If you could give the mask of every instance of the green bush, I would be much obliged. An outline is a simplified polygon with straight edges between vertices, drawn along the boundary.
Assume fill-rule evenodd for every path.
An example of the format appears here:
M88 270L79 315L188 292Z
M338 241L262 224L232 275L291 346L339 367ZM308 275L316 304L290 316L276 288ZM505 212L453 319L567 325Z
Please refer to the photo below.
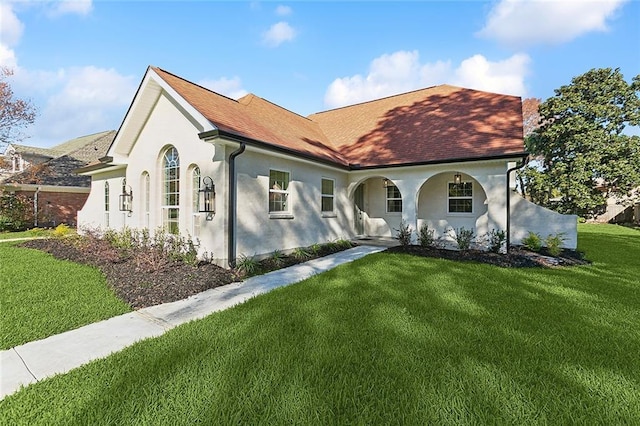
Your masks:
M459 250L464 251L469 250L474 240L475 234L472 229L466 229L463 227L453 230L452 228L449 232L454 231L452 235L456 242Z
M423 224L419 230L419 234L418 238L419 244L423 247L431 247L435 245L435 240L434 236L435 230L429 228L427 224Z
M33 207L33 203L31 199L25 195L21 194L12 194L0 191L0 216L0 231L22 231L27 229L34 224Z
M411 239L413 231L412 232L411 227L402 220L399 227L396 231L397 231L396 238L402 246L407 246L411 244Z
M556 257L562 253L562 248L564 241L564 234L562 233L553 235L549 234L545 240L545 242L547 249L551 255Z
M496 253L499 253L506 241L506 232L502 230L498 230L492 229L488 235L488 239L489 251Z
M245 255L241 255L239 259L236 262L236 269L241 273L246 276L250 276L254 275L258 273L260 269L260 264L258 260L254 257L250 257Z
M542 245L542 240L539 234L529 231L528 236L523 239L522 242L523 246L532 251L537 252L541 251Z

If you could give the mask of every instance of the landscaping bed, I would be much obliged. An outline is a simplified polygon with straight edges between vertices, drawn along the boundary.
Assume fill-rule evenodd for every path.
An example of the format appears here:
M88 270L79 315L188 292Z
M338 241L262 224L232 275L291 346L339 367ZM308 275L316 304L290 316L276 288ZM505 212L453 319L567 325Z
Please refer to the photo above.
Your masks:
M138 309L183 299L195 294L236 281L240 281L248 276L264 273L293 265L341 251L354 246L347 242L322 244L313 246L305 250L302 256L299 250L291 255L277 254L259 261L252 258L241 257L237 269L226 269L205 261L186 261L180 258L171 259L171 253L154 253L155 247L140 247L135 244L128 244L126 249L114 247L106 240L90 235L86 237L56 238L33 240L22 243L22 247L37 249L50 253L56 258L85 264L97 267L105 275L107 282L117 296L134 309Z
M508 254L504 254L478 250L454 250L431 247L425 247L417 245L393 246L386 251L397 253L404 253L417 256L446 259L460 261L474 261L504 267L527 268L538 267L568 266L585 264L589 263L579 251L564 249L558 256L552 256L544 247L538 252L533 252L520 247L512 247Z

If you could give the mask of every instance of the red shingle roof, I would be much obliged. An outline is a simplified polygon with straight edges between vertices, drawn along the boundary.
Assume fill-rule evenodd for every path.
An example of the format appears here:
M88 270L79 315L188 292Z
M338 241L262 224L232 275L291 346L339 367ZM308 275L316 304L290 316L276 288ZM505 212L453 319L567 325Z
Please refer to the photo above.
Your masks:
M152 67L173 89L219 129L270 145L341 165L358 164L363 167L373 167L516 155L524 153L521 101L519 97L503 95L443 85L314 114L306 118L289 111L252 94L235 101L201 87L160 69Z

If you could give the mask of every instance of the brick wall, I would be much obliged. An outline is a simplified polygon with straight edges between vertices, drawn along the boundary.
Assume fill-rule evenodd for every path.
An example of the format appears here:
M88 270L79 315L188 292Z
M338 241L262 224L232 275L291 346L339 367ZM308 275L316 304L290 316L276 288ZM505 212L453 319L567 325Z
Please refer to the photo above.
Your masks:
M88 193L41 192L38 193L38 227L54 227L61 223L64 223L70 226L75 227L77 223L77 211L83 207L88 197ZM34 191L16 191L16 194L23 194L33 199L34 195Z

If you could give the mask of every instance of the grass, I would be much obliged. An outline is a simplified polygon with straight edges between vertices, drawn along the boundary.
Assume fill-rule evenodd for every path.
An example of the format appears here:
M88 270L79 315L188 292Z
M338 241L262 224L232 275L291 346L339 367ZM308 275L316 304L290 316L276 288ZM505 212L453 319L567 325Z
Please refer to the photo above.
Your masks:
M0 244L0 330L0 349L7 349L31 341L40 339L123 313L130 311L129 307L121 301L108 289L104 276L95 268L55 259L50 255L37 250L16 247L16 243L6 242Z
M17 424L450 424L634 424L640 423L640 370L637 359L640 352L640 261L640 231L612 226L580 225L579 246L594 263L590 266L558 269L506 269L485 265L381 253L347 264L298 284L273 291L234 308L179 327L161 337L143 341L119 353L60 376L33 385L0 401L0 423Z
M51 235L53 232L53 230L47 229L38 228L34 228L29 230L17 232L0 232L0 240L12 239L17 238L24 238L45 237Z

